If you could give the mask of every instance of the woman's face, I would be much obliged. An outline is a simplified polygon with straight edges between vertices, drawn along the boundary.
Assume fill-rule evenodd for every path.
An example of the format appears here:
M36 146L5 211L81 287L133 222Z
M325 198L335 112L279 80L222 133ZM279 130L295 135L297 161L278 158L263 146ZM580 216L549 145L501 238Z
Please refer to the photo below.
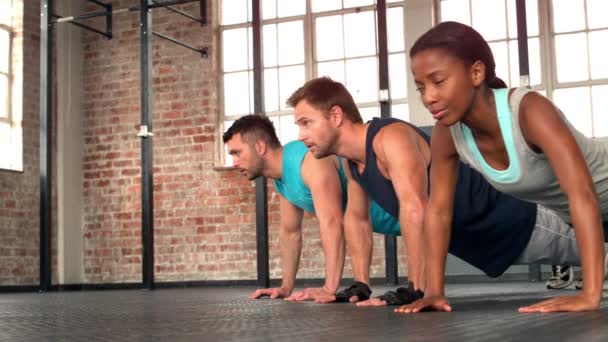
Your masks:
M460 121L470 111L476 87L480 84L476 81L475 66L468 67L463 61L444 50L439 48L433 48L420 51L411 60L411 68L420 98L435 120L445 126L450 126Z

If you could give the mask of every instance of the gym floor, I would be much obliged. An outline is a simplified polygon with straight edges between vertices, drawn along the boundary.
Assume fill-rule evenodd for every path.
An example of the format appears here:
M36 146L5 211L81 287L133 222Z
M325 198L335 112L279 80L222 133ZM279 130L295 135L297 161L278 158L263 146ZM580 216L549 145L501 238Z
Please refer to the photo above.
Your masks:
M350 304L332 304L296 303L267 299L250 301L247 297L254 289L250 287L208 287L202 288L143 290L120 290L37 293L0 293L0 341L7 341L273 341L393 341L397 340L420 341L546 341L608 341L608 301L604 300L599 311L587 313L521 314L516 311L518 307L532 303L541 298L561 294L574 294L574 290L546 291L542 283L515 282L511 283L449 284L447 290L454 312L405 315L392 312L393 307L359 308ZM375 286L374 295L382 294L388 288Z

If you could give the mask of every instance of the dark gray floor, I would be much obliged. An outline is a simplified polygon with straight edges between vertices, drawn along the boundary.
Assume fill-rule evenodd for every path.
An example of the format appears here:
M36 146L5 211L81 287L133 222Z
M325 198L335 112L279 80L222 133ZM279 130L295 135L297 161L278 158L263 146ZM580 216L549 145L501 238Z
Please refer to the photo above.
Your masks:
M334 304L292 303L279 300L250 300L246 298L253 288L208 288L147 290L129 290L66 292L39 294L0 294L0 341L295 341L497 341L608 341L608 300L604 300L600 311L587 313L521 314L516 311L518 307L532 303L540 298L560 294L572 294L575 290L546 291L543 284L534 283L449 284L448 291L454 312L407 315L393 313L391 308L359 308L349 304ZM382 294L387 288L374 287L374 295Z

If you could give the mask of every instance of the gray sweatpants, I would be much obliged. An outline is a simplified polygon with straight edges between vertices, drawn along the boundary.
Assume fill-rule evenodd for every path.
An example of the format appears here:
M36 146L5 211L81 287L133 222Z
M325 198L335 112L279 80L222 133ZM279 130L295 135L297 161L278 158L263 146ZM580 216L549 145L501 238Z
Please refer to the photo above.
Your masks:
M522 253L514 263L519 265L540 264L544 264L561 265L566 264L574 266L580 266L580 257L577 244L575 238L575 232L573 228L552 211L539 205L537 212L536 224L528 244Z

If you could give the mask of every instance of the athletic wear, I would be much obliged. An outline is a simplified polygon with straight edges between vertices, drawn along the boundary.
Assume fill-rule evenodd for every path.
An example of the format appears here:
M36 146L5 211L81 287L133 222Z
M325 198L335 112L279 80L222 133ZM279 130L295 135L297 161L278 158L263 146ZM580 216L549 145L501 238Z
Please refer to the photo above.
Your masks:
M483 174L486 179L499 191L510 194L520 199L539 204L554 211L566 222L572 223L569 211L568 197L562 190L553 168L545 154L537 153L530 148L524 138L519 123L519 111L521 99L531 90L524 88L518 88L514 90L509 101L509 89L493 89L498 116L498 120L509 159L509 167L505 170L496 170L487 164L480 152L469 128L461 122L454 125L450 128L451 134L458 153L463 161ZM561 111L557 111L576 140L591 174L600 203L600 209L604 222L608 222L608 142L596 140L587 137L574 128Z
M276 190L295 206L311 214L315 214L315 210L311 192L304 182L301 175L301 167L305 156L308 150L302 141L293 141L283 146L282 178L274 180ZM398 220L384 210L376 203L372 201L370 204L370 220L372 224L373 231L383 234L394 235L400 235L400 229ZM338 172L342 189L342 197L343 211L346 207L347 200L346 183L346 177L341 161Z
M536 217L536 205L518 200L510 196L499 193L477 172L459 162L458 177L455 191L451 238L449 246L449 252L493 277L501 275L520 255L527 245L535 225ZM399 203L392 182L384 177L379 171L372 142L378 132L384 127L391 124L405 124L414 128L430 144L430 137L411 124L394 118L374 118L368 125L366 140L366 158L364 171L360 175L354 162L349 161L349 167L354 179L367 191L371 199L375 201L395 218L399 217Z

